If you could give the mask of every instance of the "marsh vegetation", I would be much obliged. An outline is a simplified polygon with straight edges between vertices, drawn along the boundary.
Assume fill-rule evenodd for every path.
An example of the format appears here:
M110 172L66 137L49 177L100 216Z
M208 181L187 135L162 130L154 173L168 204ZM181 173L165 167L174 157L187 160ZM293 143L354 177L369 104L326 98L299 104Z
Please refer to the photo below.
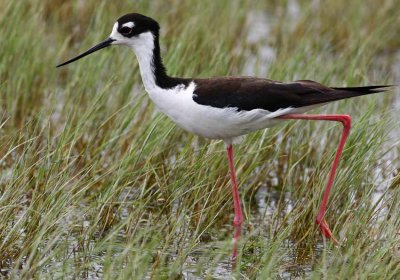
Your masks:
M222 279L233 277L247 279L395 279L400 277L400 116L400 94L399 90L334 103L315 112L347 113L352 115L354 124L344 152L332 194L326 219L340 243L339 248L323 239L314 221L340 134L340 126L325 122L290 121L270 129L251 134L236 149L236 162L245 216L244 237L241 242L240 264L232 273L229 263L232 235L233 212L225 150L222 142L201 139L185 132L155 110L142 87L136 59L129 49L110 48L62 69L55 69L55 65L108 37L116 17L134 11L149 15L160 22L162 51L169 74L186 77L197 76L254 75L279 80L312 79L329 85L344 86L400 83L400 2L392 0L280 1L209 0L195 1L70 1L52 0L0 1L0 278L21 279Z

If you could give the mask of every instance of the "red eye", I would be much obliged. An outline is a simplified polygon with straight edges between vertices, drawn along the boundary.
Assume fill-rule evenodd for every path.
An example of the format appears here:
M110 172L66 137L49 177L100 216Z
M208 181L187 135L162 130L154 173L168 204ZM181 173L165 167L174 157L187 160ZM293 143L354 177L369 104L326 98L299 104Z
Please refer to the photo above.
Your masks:
M132 30L132 28L125 26L123 27L118 31L122 34L129 34Z

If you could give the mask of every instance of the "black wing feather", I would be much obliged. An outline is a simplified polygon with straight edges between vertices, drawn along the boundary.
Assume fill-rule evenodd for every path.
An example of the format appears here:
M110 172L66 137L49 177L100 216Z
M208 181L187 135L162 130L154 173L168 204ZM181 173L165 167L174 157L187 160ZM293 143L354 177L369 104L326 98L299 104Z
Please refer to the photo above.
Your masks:
M281 109L291 107L295 108L324 103L353 97L363 95L386 91L388 86L373 86L344 88L328 87L313 81L307 80L302 80L291 83L285 83L264 79L248 77L221 77L223 78L200 79L193 80L197 86L194 93L193 100L198 103L203 105L207 105L219 108L233 107L242 110L264 109L272 112Z

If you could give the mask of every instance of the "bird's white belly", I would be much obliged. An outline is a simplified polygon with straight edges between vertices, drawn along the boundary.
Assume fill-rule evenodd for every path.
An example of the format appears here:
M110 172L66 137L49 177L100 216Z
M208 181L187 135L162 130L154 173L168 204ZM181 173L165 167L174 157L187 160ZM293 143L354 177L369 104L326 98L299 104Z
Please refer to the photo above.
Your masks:
M239 136L244 135L258 129L264 128L270 126L279 122L281 120L265 119L265 115L257 114L259 116L255 118L255 114L251 112L239 112L233 108L216 108L209 106L199 105L193 101L195 104L186 110L177 110L168 114L177 124L186 130L204 137L214 139L222 139L226 141ZM264 118L263 122L260 118Z
M216 139L221 139L229 143L235 138L259 129L270 127L284 120L275 118L284 114L295 113L302 113L294 108L287 108L272 112L260 109L248 111L239 111L235 108L217 108L196 103L193 99L194 83L192 83L187 87L178 89L160 90L160 89L148 91L151 99L153 100L158 109L167 115L177 124L184 129L188 131L207 138Z

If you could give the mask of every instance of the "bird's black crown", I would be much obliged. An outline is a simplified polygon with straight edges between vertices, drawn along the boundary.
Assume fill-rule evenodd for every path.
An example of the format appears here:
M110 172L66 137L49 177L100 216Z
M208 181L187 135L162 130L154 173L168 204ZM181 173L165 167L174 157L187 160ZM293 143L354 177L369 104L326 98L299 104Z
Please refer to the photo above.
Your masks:
M155 35L158 36L160 27L156 21L149 17L136 13L132 13L124 15L117 20L118 24L118 32L124 36L130 38L138 35L142 33L150 31ZM135 25L131 28L123 25L132 21Z

